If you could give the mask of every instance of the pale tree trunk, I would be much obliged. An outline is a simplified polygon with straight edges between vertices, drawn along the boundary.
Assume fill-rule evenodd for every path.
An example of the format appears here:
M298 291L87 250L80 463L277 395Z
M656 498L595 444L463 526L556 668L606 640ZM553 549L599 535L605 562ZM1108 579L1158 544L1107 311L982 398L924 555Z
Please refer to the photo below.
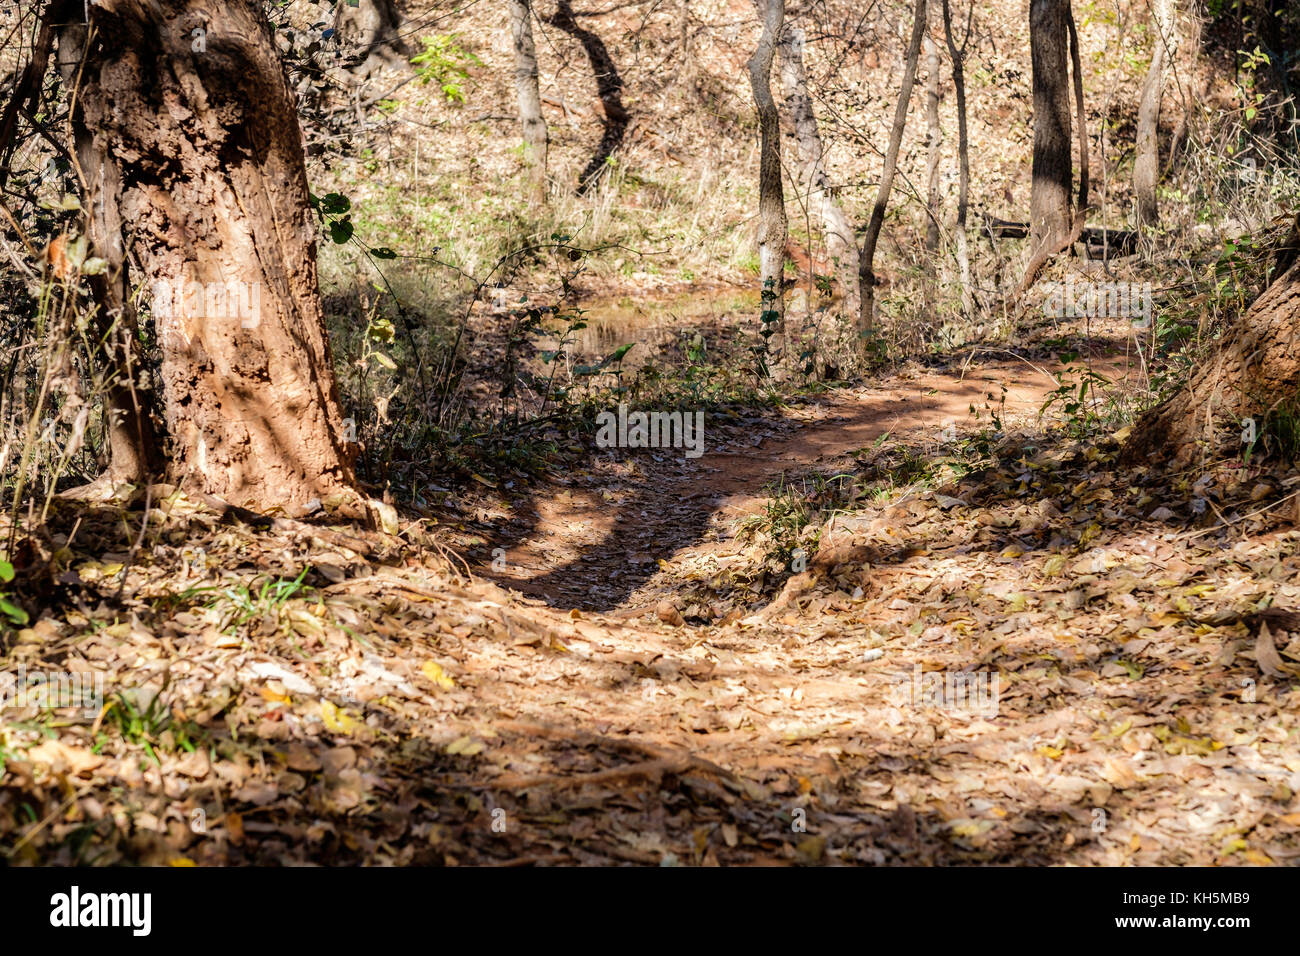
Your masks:
M1243 441L1264 435L1273 415L1284 414L1293 419L1300 414L1300 255L1300 219L1278 258L1279 275L1251 307L1225 333L1210 356L1197 368L1188 384L1170 400L1141 418L1123 452L1129 463L1167 463L1176 470L1225 454L1236 456L1245 451Z
M510 27L514 52L515 82L520 117L529 171L536 199L545 203L547 193L548 129L542 111L539 87L539 73L532 28L532 16L530 0L508 0Z
M1154 226L1158 223L1157 185L1159 173L1158 127L1165 80L1166 65L1174 44L1174 0L1153 0L1153 21L1154 47L1151 62L1143 85L1139 104L1133 182L1138 230Z
M875 322L874 312L876 277L874 269L874 258L895 174L923 37L926 31L927 0L916 0L912 33L906 54L900 90L884 162L882 176L872 214L867 227L860 259L862 293L858 327L860 333L873 329Z
M1071 223L1072 189L1072 149L1068 42L1069 0L1030 0L1030 19L1034 131L1030 217L1031 244L1036 252L1059 247L1069 235Z
M347 64L359 75L366 76L385 67L404 67L408 65L407 55L409 51L400 34L401 16L393 0L358 0L354 5L345 0L339 0L335 8L334 28L339 41L353 49Z
M927 31L924 41L927 74L926 81L927 181L926 210L927 220L924 245L926 255L923 270L925 278L925 296L924 311L928 322L935 327L938 323L937 300L938 296L940 229L939 221L940 207L940 164L942 137L940 122L939 48Z
M1166 177L1178 166L1188 139L1192 118L1204 99L1204 86L1201 72L1198 68L1201 52L1205 27L1204 13L1200 0L1192 0L1186 8L1189 27L1189 35L1183 48L1186 52L1181 59L1186 62L1173 61L1173 74L1181 101L1179 116L1170 139L1165 170Z
M967 231L970 173L966 97L964 74L964 64L974 6L969 8L965 35L961 47L957 45L952 27L949 0L943 0L943 13L946 43L950 53L957 111L959 176L957 214L955 229L958 266L962 292L963 314L970 316L973 306L972 281Z
M83 172L103 203L115 204L140 263L162 353L161 376L169 438L169 479L190 491L263 510L279 506L291 509L335 495L355 501L349 446L345 444L318 292L315 252L317 230L310 216L302 137L293 99L259 0L93 0L90 10L91 38L81 62L72 123L92 169ZM111 262L118 229L107 216L103 248Z
M780 147L779 112L772 93L770 80L775 51L782 29L784 17L784 0L755 0L764 26L758 44L747 65L759 122L761 139L760 160L758 243L762 303L762 329L767 335L769 350L781 359L784 349L784 303L782 289L785 249L788 236L788 223L784 207Z
M793 128L800 161L800 180L810 208L820 221L828 257L835 266L845 313L856 317L859 307L859 281L858 252L851 224L835 196L824 166L824 151L810 94L803 59L805 36L803 29L792 27L784 32L779 48L786 107Z
M939 47L927 32L924 41L927 70L926 93L927 151L927 224L924 248L931 254L930 267L933 272L934 254L938 251L940 240L939 214L940 210L940 165L942 138L940 119L940 87L939 72L940 66Z

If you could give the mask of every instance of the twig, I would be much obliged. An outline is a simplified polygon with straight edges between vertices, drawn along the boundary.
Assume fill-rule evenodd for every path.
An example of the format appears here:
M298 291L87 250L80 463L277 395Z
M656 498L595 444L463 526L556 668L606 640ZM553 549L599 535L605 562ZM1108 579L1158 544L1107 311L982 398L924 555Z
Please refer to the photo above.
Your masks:
M1191 532L1185 532L1175 536L1171 541L1188 540L1228 527L1233 524L1245 521L1273 510L1283 503L1300 495L1300 491L1296 491L1260 509L1230 520L1225 520L1221 524Z

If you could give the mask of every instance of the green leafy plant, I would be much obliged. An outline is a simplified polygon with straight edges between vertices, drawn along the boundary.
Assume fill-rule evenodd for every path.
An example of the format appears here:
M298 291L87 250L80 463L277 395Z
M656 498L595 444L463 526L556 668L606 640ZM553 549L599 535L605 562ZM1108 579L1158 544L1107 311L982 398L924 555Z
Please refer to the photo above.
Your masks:
M766 561L786 570L802 570L796 567L796 557L802 557L805 562L816 552L822 529L827 519L837 511L842 511L856 496L858 490L853 476L848 474L826 475L815 473L791 482L783 476L768 488L769 497L762 513L750 516L741 521L737 529L738 540L766 542Z
M417 67L417 78L422 85L435 84L440 88L447 101L453 103L463 103L465 99L463 83L469 76L468 67L481 65L481 60L473 53L461 47L457 34L440 34L421 38L422 52L412 57L410 62Z
M233 634L250 621L272 618L277 619L283 607L289 600L310 592L311 588L303 583L311 568L307 564L295 579L266 577L259 586L251 587L244 582L224 587L199 587L187 589L179 598L190 599L204 593L214 593L205 606L222 614L221 628L227 633Z
M1054 375L1059 385L1048 396L1040 410L1040 417L1046 415L1052 408L1059 408L1069 436L1075 439L1085 438L1104 424L1108 418L1099 411L1102 401L1099 392L1112 384L1108 378L1092 369L1069 366Z
M9 593L0 590L0 614L13 626L23 626L29 622L29 617L26 611L16 604ZM12 564L7 561L0 560L0 583L8 584L13 581L15 574Z
M178 718L167 701L166 693L167 683L144 704L133 694L117 692L106 705L103 716L103 725L114 730L128 744L143 748L152 760L162 766L156 751L173 752L193 752L205 744L203 730L194 722ZM93 749L97 752L101 750L106 740L102 733Z

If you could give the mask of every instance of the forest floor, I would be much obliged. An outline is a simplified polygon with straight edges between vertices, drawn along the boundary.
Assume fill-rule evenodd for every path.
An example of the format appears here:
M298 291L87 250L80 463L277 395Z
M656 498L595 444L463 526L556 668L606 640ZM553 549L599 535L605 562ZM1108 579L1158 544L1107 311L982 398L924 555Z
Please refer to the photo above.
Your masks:
M908 863L1269 864L1300 859L1298 639L1289 644L1287 607L1300 607L1296 474L1223 461L1182 477L1117 466L1118 436L1070 438L1037 415L1056 382L1043 362L969 351L964 359L822 394L802 403L708 421L704 457L682 460L680 450L603 452L527 490L450 498L440 524L414 520L386 533L289 521L255 529L159 486L148 512L54 504L47 558L58 569L49 611L9 647L9 662L39 672L103 673L105 703L96 711L8 708L0 735L0 851L12 862L582 864ZM779 477L829 494L804 566L782 572L761 532ZM920 464L978 444L971 408L997 412L1007 439L960 468L915 480ZM877 475L881 494L836 502L832 475ZM1096 355L1095 367L1117 382L1128 373L1122 355Z

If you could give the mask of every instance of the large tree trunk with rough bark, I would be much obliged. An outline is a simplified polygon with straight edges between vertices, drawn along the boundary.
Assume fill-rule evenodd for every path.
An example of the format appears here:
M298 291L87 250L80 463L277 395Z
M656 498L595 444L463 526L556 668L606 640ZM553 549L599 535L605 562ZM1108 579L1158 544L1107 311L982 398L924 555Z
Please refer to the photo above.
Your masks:
M1068 237L1071 227L1072 181L1071 94L1069 80L1069 0L1030 0L1030 21L1034 131L1030 217L1031 243L1036 252L1057 247Z
M784 306L782 284L788 225L784 204L781 167L779 113L771 88L771 71L784 19L784 0L755 0L764 26L757 47L747 64L760 128L760 182L758 240L762 310L762 330L767 337L769 348L779 357L784 349Z
M859 282L858 251L851 223L836 198L825 169L823 148L803 61L805 34L802 29L793 27L784 32L779 48L786 107L794 132L800 163L800 179L810 209L819 220L823 232L827 256L835 266L842 295L842 304L846 314L856 316L859 309Z
M92 131L74 118L72 147L80 177L86 237L95 255L106 263L101 271L87 278L95 305L95 360L101 366L106 384L104 403L108 467L95 483L72 493L79 496L107 496L124 483L142 483L160 477L164 466L161 450L152 425L152 394L143 389L134 345L137 338L137 317L128 268L125 229L119 205L121 186L119 170L101 154L102 144L97 145ZM70 6L57 3L46 11L47 21L59 25L58 69L67 87L74 87L86 40L86 26L69 15Z
M1157 184L1160 170L1158 142L1158 130L1166 67L1173 47L1173 0L1154 0L1153 15L1153 48L1152 59L1142 89L1139 104L1133 182L1137 224L1139 230L1156 225L1158 220Z
M906 55L899 94L881 179L872 213L867 227L860 259L862 296L858 325L859 332L870 331L874 326L875 285L874 258L895 174L922 42L926 29L927 0L916 0L912 33Z
M542 113L539 85L539 73L532 28L532 16L530 0L508 0L510 26L514 56L516 93L529 173L537 200L545 202L547 189L548 129Z
M1208 359L1196 371L1187 385L1169 401L1141 418L1126 446L1124 458L1131 463L1168 463L1177 469L1223 453L1241 453L1243 440L1265 435L1274 416L1300 416L1300 254L1300 218L1278 256L1275 272L1280 274L1252 306L1226 332Z
M122 262L121 237L129 238L140 264L162 354L161 376L169 443L169 478L186 489L263 510L279 506L289 509L334 495L353 498L350 447L345 444L318 292L315 254L316 228L310 216L302 139L295 104L259 0L92 0L88 40L79 55L73 125L86 181L107 211L96 231L96 252L113 264Z

